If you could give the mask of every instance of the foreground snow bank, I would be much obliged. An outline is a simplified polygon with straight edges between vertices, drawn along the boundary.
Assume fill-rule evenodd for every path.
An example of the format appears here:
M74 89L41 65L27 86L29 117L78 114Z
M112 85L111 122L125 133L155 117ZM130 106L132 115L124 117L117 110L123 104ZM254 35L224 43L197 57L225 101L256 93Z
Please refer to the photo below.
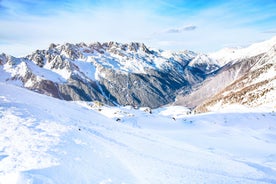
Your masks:
M140 110L135 110L129 107L105 107L95 108L83 103L68 102L37 94L15 86L0 83L0 183L111 183L276 183L276 116L275 112L215 113L191 116L179 112L187 112L178 106L174 112L173 107L155 110L151 112Z

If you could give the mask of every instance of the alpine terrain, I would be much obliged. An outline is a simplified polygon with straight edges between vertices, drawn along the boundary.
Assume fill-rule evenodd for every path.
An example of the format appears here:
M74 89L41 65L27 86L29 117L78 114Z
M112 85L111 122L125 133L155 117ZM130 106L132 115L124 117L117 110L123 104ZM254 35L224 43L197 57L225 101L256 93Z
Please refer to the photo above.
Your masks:
M275 83L276 73L276 54L275 50L276 46L276 36L271 39L263 42L257 43L245 48L235 49L224 49L215 53L210 54L209 56L218 62L221 67L210 77L199 85L194 87L194 89L188 94L177 96L175 105L183 105L190 108L195 109L196 112L204 112L226 107L229 105L237 104L249 107L259 107L266 106L271 108L275 108L276 95L276 87Z
M220 112L197 115L186 115L188 109L175 106L156 109L149 112L146 108L136 109L129 107L112 107L89 102L70 102L53 98L30 91L20 87L0 82L0 184L7 184L71 184L82 183L86 184L97 183L101 184L114 183L154 184L167 183L224 183L271 184L276 182L276 113L268 110L239 110L239 112Z
M150 49L143 44L139 43L122 44L114 42L108 43L95 43L88 45L83 43L79 44L71 44L59 45L51 44L47 50L38 50L30 55L22 58L17 58L3 54L0 57L1 77L3 81L14 83L40 93L66 100L99 101L108 104L117 105L148 106L154 108L173 102L179 90L190 91L193 85L197 85L206 79L213 72L220 68L216 61L203 54L197 54L190 51L174 52Z
M142 43L132 43L126 44L114 42L83 44L51 44L48 49L36 51L24 57L15 57L2 53L0 57L0 184L91 184L128 183L132 184L189 183L224 183L269 184L276 183L276 37L264 42L257 43L245 48L226 49L210 54L197 53L190 51L174 52L149 48Z

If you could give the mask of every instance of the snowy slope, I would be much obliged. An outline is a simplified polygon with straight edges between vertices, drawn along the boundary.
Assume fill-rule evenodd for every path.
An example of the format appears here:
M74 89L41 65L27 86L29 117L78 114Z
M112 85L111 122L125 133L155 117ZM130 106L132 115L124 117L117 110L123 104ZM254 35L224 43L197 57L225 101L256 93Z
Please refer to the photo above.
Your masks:
M255 61L253 66L243 75L228 85L212 97L204 101L201 105L197 106L196 111L201 112L211 111L215 109L219 109L226 108L230 105L237 104L253 108L260 107L274 109L276 108L276 48L276 44L269 51L262 55L259 59Z
M187 109L179 107L170 107L154 110L150 113L149 109L145 108L138 110L128 107L110 107L81 102L68 102L41 95L9 84L0 83L0 184L25 183L102 183L209 183L276 183L276 177L276 116L275 112L216 113L198 115L186 115Z
M207 73L210 73L215 71L219 69L219 64L216 60L212 59L205 54L198 54L189 64L189 66L198 68L199 69L203 71L207 71Z
M266 107L275 108L275 93L275 81L276 77L275 73L276 69L275 63L276 51L275 53L276 43L276 37L264 42L254 44L246 48L238 49L232 52L220 51L209 56L214 59L206 58L217 63L222 67L214 72L208 78L198 85L194 86L193 90L178 95L174 103L176 105L182 105L196 110L196 112L203 112L217 110L223 108L227 108L228 105L235 104L244 105L248 107ZM199 58L196 62L200 62ZM196 58L200 56L199 54Z
M218 61L221 67L222 66L226 64L231 61L239 60L243 59L248 58L262 54L269 51L275 44L276 46L276 36L268 40L250 45L249 47L241 48L225 48L219 51L212 53L209 54L209 58L210 57Z

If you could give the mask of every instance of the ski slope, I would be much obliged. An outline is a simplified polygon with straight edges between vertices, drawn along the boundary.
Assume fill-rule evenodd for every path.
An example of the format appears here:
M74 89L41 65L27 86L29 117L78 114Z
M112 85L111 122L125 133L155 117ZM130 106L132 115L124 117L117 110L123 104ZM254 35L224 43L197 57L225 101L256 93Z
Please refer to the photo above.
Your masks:
M141 183L145 184L178 183L276 183L276 113L268 111L258 112L223 112L195 115L186 115L188 110L181 107L166 107L154 110L150 113L147 108L135 110L130 107L117 107L95 106L91 103L63 101L35 93L25 89L0 82L0 184L27 183L67 184L74 183L97 183L101 184L114 183Z

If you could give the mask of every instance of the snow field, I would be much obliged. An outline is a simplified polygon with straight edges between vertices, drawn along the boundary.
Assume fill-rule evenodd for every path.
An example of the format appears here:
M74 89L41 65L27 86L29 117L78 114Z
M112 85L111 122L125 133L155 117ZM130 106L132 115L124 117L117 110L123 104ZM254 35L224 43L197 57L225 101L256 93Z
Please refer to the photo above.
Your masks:
M271 111L261 111L221 112L196 115L187 115L188 109L181 107L166 107L154 110L150 113L145 107L137 110L127 107L111 107L105 106L91 107L90 103L78 102L68 102L41 95L16 86L0 83L0 183L92 183L214 183L276 183L276 113Z

